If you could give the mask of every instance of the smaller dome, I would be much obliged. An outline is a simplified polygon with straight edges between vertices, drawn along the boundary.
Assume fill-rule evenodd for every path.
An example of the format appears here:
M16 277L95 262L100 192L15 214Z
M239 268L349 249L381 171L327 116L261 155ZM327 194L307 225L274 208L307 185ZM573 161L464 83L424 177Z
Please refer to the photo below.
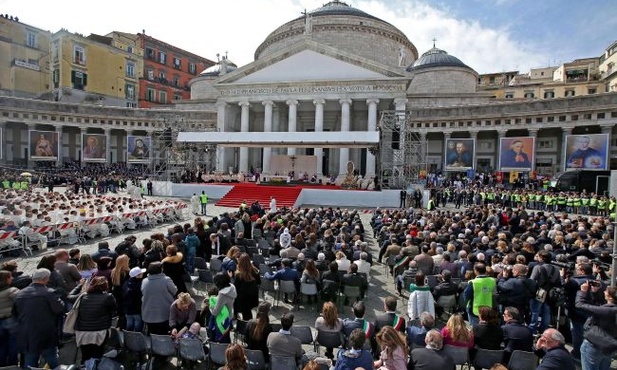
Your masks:
M423 55L405 70L411 72L417 70L426 68L441 67L460 67L470 69L470 68L457 58L449 54L445 51L434 47L433 48L422 54Z
M237 68L236 64L227 59L224 59L209 67L200 73L200 76L211 76L216 77L220 75L221 73L221 65L224 64L226 68L224 72L229 73L233 71Z

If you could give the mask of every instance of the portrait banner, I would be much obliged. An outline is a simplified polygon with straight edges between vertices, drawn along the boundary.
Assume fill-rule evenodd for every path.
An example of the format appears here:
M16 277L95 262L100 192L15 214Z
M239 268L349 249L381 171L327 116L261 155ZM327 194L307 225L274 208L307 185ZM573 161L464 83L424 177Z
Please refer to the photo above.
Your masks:
M500 144L499 167L500 171L509 172L507 171L522 172L533 171L535 147L535 137L505 137L500 139Z
M127 142L128 162L137 163L150 163L150 158L151 138L147 136L143 136L127 135Z
M59 145L59 133L54 131L47 131L29 130L29 137L30 159L37 161L55 161L58 159Z
M592 170L608 170L609 166L609 134L588 134L586 135L567 135L565 145L565 170L583 169Z
M85 162L106 162L106 149L107 139L106 135L102 134L87 134L83 133L82 136L82 160Z
M475 139L467 138L455 139L457 138L446 139L445 162L445 171L458 171L465 172L470 169L474 169L475 157Z

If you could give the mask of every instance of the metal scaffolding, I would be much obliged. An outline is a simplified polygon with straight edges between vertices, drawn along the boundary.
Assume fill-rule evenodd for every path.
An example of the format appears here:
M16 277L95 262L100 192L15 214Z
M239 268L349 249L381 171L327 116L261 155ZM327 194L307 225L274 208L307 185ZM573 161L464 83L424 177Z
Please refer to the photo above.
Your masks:
M404 189L411 185L419 185L424 183L427 169L427 163L426 159L428 150L426 136L411 128L409 111L401 111L389 110L382 111L378 128L380 132L380 142L377 151L377 173L379 174L378 183L381 189Z
M166 181L179 182L180 178L189 171L209 173L216 169L216 145L204 143L177 143L177 137L179 132L212 132L217 130L206 125L200 125L181 116L175 115L162 115L159 119L162 124L160 130L154 133L152 138L154 151L155 178L162 181Z

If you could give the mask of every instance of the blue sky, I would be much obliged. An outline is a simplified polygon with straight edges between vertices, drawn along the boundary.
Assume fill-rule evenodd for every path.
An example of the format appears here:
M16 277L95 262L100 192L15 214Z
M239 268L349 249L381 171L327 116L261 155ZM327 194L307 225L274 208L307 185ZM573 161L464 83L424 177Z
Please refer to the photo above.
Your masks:
M390 23L405 33L421 54L432 47L432 39L436 38L438 47L457 57L480 73L498 72L516 70L525 73L531 68L558 64L578 58L598 56L617 38L616 0L353 0L349 4ZM228 52L229 58L241 66L251 62L255 50L268 34L282 24L299 16L304 9L312 10L324 4L327 0L216 0L176 2L182 8L169 8L174 2L158 0L135 0L131 1L109 0L93 9L84 2L76 0L35 1L15 0L0 0L0 12L18 16L22 22L52 32L65 28L72 32L104 34L114 30L135 33L145 30L151 36L209 59L216 60L216 54Z

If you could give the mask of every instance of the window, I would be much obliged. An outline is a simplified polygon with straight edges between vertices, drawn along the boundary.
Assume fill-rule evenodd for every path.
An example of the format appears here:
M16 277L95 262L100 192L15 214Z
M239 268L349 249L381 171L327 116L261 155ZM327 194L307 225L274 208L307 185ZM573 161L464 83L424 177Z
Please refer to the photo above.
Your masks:
M194 63L189 63L189 73L194 74L196 74L196 64Z
M163 70L159 71L159 76L158 76L160 81L164 83L165 81L166 83L166 76L165 71L161 71Z
M52 73L52 79L54 87L54 88L58 88L59 86L60 74L60 70L58 69L54 69Z
M182 95L180 94L174 94L174 100L182 100Z
M35 48L37 47L36 38L36 33L32 32L27 32L26 39L26 46L31 48Z
M527 98L534 98L535 96L536 95L532 92L525 92L524 97Z
M165 91L160 91L159 94L159 102L165 104L167 101L167 92Z
M155 100L156 91L154 89L150 88L148 88L146 92L146 100L150 102L154 102Z
M127 102L126 105L127 108L137 108L137 104L134 102Z
M514 98L514 93L512 92L506 92L505 94L505 98L507 99L511 99Z
M161 51L160 53L159 51L159 63L164 64L166 63L166 53Z
M555 97L555 95L554 91L545 91L544 94L544 99L551 99Z
M135 85L131 84L126 84L125 87L125 96L127 100L135 100Z
M86 63L86 59L85 50L83 47L79 46L74 46L74 58L73 60L75 64L85 65Z
M131 54L133 53L133 47L131 46L127 46L127 52Z
M493 144L492 140L482 140L478 141L478 149L482 151L489 151L493 149Z
M126 76L129 77L135 77L135 63L131 61L127 61L126 66Z
M148 69L147 72L147 76L148 80L154 80L154 71L152 69Z
M81 90L85 89L84 88L87 84L87 74L83 72L79 71L71 71L71 83L73 84L73 88Z
M174 57L173 62L173 64L174 68L179 69L181 69L181 59L177 57Z
M489 83L490 85L494 85L495 83L495 77L493 76L492 75L489 79Z
M597 93L597 89L595 88L588 88L588 92L586 93L591 94L595 94Z
M575 91L573 90L566 90L564 96L567 97L571 97L575 96Z
M146 58L154 60L155 58L155 53L154 49L150 48L146 48Z
M174 76L173 81L173 86L178 87L180 86L180 77L178 76Z
M538 148L545 149L553 149L555 141L550 139L548 140L538 140Z

